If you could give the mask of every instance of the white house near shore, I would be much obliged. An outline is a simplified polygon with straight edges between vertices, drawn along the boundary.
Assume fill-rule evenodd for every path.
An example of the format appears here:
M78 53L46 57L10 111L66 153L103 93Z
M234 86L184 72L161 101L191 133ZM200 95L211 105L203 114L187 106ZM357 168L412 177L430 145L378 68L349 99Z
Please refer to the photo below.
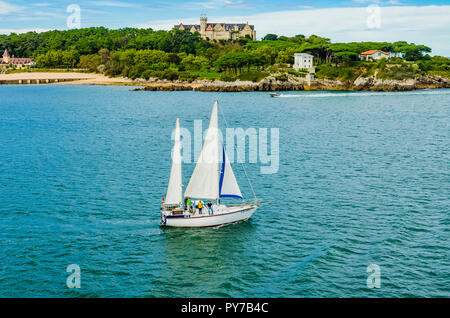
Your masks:
M367 61L374 60L379 60L383 58L389 58L390 56L390 54L386 52L379 50L370 50L360 54L360 58L363 60Z
M294 63L293 67L295 70L304 69L308 70L308 72L313 73L315 72L315 69L313 65L313 55L312 55L305 53L295 53L294 56Z

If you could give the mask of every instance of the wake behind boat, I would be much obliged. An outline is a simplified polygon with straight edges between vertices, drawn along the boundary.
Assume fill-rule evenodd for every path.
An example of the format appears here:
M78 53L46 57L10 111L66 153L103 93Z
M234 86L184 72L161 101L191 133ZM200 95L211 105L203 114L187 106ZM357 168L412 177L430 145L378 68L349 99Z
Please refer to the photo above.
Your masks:
M182 227L208 227L224 225L249 219L259 206L258 202L245 203L228 206L220 203L220 198L234 198L244 200L230 163L230 162L223 146L219 148L218 113L218 104L215 100L212 111L209 126L201 152L195 168L184 194L184 201L182 193L182 176L181 153L180 130L179 119L176 120L175 137L172 155L172 164L169 183L165 200L161 208L161 226ZM219 170L219 160L220 150L222 159L221 167Z

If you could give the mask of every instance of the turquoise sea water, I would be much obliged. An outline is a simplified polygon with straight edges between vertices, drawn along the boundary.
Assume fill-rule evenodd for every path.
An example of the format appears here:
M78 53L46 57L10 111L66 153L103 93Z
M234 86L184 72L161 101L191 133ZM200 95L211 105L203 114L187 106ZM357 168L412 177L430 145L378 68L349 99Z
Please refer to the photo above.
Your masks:
M133 92L125 87L76 86L0 86L0 297L346 297L450 297L450 146L450 90L441 90L400 93L296 92L285 98L271 98L265 93ZM163 229L158 226L160 201L165 192L170 168L171 133L177 116L182 125L192 131L194 119L202 119L205 129L214 98L219 100L230 127L278 127L280 132L280 168L277 174L261 175L259 164L247 164L247 170L259 199L274 202L259 209L250 221L219 228L199 229ZM81 289L66 288L66 266L77 263L81 269ZM381 267L381 289L369 289L366 283L370 263ZM246 197L252 196L239 164L234 170ZM183 174L185 185L195 165L186 163Z

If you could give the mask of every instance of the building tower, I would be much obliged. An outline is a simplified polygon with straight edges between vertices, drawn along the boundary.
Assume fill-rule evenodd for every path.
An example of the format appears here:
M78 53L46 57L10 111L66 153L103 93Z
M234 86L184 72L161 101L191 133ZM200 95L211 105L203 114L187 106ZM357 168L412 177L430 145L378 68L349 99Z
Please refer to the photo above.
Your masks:
M205 14L202 14L200 17L200 33L203 37L206 33L207 18Z
M8 63L10 62L10 56L7 50L6 48L3 54L3 62Z

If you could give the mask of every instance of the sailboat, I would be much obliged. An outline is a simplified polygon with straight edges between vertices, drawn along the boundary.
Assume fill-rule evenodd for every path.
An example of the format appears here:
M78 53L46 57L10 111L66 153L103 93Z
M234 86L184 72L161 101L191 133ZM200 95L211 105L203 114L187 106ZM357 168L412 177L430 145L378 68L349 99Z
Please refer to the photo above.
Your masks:
M181 153L180 130L179 120L177 117L174 139L174 144L172 154L172 164L166 197L161 207L161 226L180 227L211 227L224 225L246 220L250 218L259 206L256 196L254 202L229 205L220 203L220 198L232 198L244 200L230 163L230 162L223 146L219 147L218 114L218 102L215 101L212 109L210 121L203 146L194 170L183 196ZM200 200L204 204L201 209L197 207ZM190 201L198 204L186 204ZM222 159L220 165L219 155Z

